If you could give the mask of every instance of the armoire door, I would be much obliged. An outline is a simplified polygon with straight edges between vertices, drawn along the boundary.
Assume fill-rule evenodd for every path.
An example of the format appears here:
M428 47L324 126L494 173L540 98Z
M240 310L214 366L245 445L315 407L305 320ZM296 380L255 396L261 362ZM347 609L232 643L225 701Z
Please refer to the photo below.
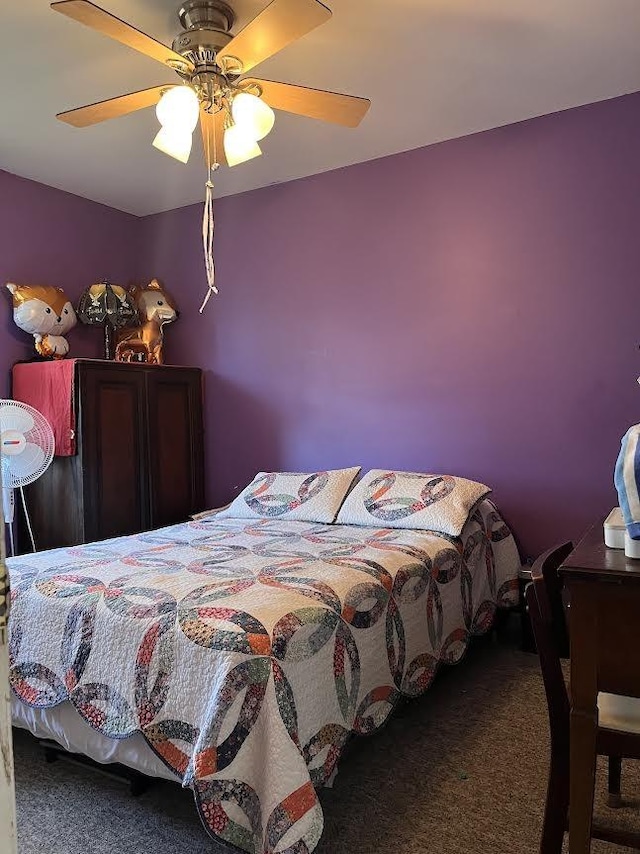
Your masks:
M78 380L81 388L79 392L81 429L79 433L82 454L85 504L85 542L143 531L149 527L149 506L147 477L146 402L145 372L119 364L107 365L88 362L80 366Z
M163 367L147 371L149 442L151 528L155 528L185 521L189 515L203 509L204 474L203 458L202 374L201 370Z

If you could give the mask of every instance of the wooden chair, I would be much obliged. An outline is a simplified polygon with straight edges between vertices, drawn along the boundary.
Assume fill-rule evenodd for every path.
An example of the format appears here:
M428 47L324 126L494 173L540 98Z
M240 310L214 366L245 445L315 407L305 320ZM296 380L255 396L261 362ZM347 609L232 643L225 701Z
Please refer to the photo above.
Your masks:
M560 854L569 811L569 734L570 704L561 661L569 653L569 638L562 596L562 584L558 569L574 547L568 542L547 552L537 559L532 568L532 582L524 592L540 661L548 708L551 742L551 759L540 854ZM620 789L622 758L640 759L640 700L600 692L598 699L598 714L599 720L596 746L597 754L609 757L608 778L609 802L612 807L621 804ZM640 834L609 829L595 824L592 828L592 837L629 847L640 848Z

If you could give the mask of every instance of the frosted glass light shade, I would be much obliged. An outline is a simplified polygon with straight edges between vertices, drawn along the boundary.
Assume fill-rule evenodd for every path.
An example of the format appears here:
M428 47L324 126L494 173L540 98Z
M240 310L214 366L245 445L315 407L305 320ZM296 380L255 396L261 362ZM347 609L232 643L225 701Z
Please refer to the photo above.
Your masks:
M158 132L152 143L157 149L183 163L187 163L190 155L192 144L192 132L177 128L162 126Z
M271 107L258 97L246 92L240 92L234 96L232 104L232 115L234 123L241 127L257 141L267 136L273 128L275 120L275 115Z
M193 89L186 85L171 88L163 94L156 107L156 114L161 126L192 133L197 125L199 117L199 102L198 97Z
M224 131L224 148L227 161L230 167L234 166L252 159L261 155L262 151L253 137L246 132L245 128L238 125L234 125Z

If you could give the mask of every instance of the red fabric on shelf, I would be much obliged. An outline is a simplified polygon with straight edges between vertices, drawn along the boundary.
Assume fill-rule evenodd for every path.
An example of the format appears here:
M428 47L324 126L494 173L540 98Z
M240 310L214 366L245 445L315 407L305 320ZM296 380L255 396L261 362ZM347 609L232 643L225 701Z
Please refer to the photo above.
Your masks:
M13 399L30 405L42 414L52 427L55 439L55 456L71 456L75 454L75 421L73 405L73 395L75 359L62 359L57 361L14 364L13 371Z

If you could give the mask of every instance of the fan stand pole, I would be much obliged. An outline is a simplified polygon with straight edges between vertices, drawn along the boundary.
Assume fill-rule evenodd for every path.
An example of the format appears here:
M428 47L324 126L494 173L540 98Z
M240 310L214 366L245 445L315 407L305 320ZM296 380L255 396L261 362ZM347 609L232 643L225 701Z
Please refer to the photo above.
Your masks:
M15 509L14 492L13 488L3 487L2 492L2 496L3 516L9 532L9 537L11 556L15 557L15 545L13 529L13 524L15 513Z
M8 525L11 556L15 558L15 546L13 528L13 523L9 521Z
M23 487L19 487L20 491L25 518L31 541L33 553L37 551L33 532L25 498L24 491ZM12 539L12 528L10 528L11 536ZM13 548L13 542L12 545Z

